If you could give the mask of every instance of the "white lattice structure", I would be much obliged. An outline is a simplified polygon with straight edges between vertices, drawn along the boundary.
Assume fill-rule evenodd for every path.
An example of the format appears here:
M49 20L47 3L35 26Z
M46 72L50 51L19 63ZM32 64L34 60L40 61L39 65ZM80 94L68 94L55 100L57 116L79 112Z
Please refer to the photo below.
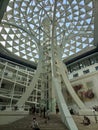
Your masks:
M55 2L55 0L10 0L9 4L8 4L6 12L2 20L2 24L0 26L0 34L1 32L0 38L0 42L5 48L13 53L18 56L23 58L34 62L38 62L39 54L38 46L44 42L43 36L45 31L48 37L47 31L43 28L42 20L46 18L44 17L48 17L51 22L51 15L53 12L52 8ZM57 6L55 18L54 24L56 21L56 30L57 44L63 48L62 53L62 58L64 59L76 53L81 51L86 48L87 49L93 48L91 47L94 46L94 1L90 0L58 0L57 2Z
M42 85L41 88L42 95L41 99L45 99L48 91L50 99L51 95L55 99L56 99L59 107L61 116L63 121L67 126L71 130L78 130L78 129L73 120L70 114L66 103L62 91L67 89L70 94L81 110L86 108L82 101L79 98L73 89L70 83L67 75L67 71L62 61L64 59L72 55L80 52L85 49L88 50L94 47L94 7L95 1L87 0L30 0L10 0L7 10L2 20L0 28L1 31L0 42L6 49L24 59L38 63L37 71L36 71L35 75L32 80L30 85L16 104L18 106L24 105L34 88L40 77ZM54 92L54 95L51 93Z

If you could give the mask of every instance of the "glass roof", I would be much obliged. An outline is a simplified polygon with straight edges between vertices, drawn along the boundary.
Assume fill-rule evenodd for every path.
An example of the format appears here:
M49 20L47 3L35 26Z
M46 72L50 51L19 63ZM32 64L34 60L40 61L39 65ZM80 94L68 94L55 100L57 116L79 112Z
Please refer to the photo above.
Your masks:
M5 13L3 17L2 21L0 25L0 34L1 32L0 39L0 44L1 44L9 51L22 58L29 60L29 61L38 62L39 54L38 56L39 49L38 51L38 46L42 45L42 44L45 40L45 38L44 33L49 39L50 35L48 31L52 23L55 27L55 36L57 43L58 46L62 46L63 50L63 53L62 58L64 59L83 50L85 48L90 48L95 45L94 44L94 4L92 0L10 0ZM53 20L54 10L55 7L55 20Z

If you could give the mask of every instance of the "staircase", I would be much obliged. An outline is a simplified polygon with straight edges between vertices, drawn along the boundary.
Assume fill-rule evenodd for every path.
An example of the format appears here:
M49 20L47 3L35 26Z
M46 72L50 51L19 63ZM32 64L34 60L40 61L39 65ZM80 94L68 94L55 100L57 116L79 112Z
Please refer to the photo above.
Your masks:
M45 123L45 119L41 117L40 117L37 115L36 117L41 130L68 130L64 124L62 122L59 114L55 115L56 114L52 114L51 116L50 114L50 121L49 119L47 123ZM8 125L2 125L0 126L0 130L32 130L30 126L31 126L31 124L33 116L29 115L28 116L24 118L14 122L15 123L12 123ZM81 123L83 119L83 117L74 115L73 117L78 128L78 130L88 130L86 129L93 130L97 130L98 128L98 123L93 122L92 121L90 125L86 126L85 126L82 124Z
M73 118L78 128L78 130L98 130L98 121L96 124L96 121L91 121L91 124L87 126L85 126L82 124L83 118L83 116L73 115Z
M56 130L54 129L59 130L68 130L64 124L63 124L61 120L60 115L51 115L50 117L50 121L49 119L47 123L45 123L42 121L44 123L39 123L40 125L41 130Z
M45 123L45 119L41 117L37 116L36 117L41 130L56 130L54 129L59 130L68 130L64 124L62 122L59 115L51 115L50 118L47 123ZM8 125L2 125L0 126L0 130L32 130L30 126L31 126L32 118L34 116L29 115L28 116L15 122Z

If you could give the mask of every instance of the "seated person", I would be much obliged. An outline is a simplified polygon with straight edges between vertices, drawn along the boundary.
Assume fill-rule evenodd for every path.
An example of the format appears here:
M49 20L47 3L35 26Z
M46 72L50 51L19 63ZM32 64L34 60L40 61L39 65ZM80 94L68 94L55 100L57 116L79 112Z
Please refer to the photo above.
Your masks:
M90 123L90 119L86 116L84 116L83 123L85 125L89 125Z
M40 129L38 125L38 121L37 123L36 117L34 117L32 123L31 127L32 129L33 130L40 130Z

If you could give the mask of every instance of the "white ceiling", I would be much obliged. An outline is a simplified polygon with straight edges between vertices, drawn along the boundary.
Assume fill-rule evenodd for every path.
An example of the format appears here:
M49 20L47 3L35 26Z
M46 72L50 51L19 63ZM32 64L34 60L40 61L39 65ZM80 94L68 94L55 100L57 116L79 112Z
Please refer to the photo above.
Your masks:
M44 41L47 37L51 39L50 32L50 28L52 23L55 27L55 38L57 42L57 45L63 48L62 50L63 52L62 59L69 58L69 57L78 53L84 50L86 50L86 51L90 49L94 46L94 1L90 0L39 0L10 0L0 26L0 44L2 44L7 50L20 57L37 63L39 57L38 52L39 52L38 48ZM54 21L53 19L53 15L55 14L55 19ZM57 2L56 7L55 6L55 2ZM55 9L55 13L54 12L54 7Z

